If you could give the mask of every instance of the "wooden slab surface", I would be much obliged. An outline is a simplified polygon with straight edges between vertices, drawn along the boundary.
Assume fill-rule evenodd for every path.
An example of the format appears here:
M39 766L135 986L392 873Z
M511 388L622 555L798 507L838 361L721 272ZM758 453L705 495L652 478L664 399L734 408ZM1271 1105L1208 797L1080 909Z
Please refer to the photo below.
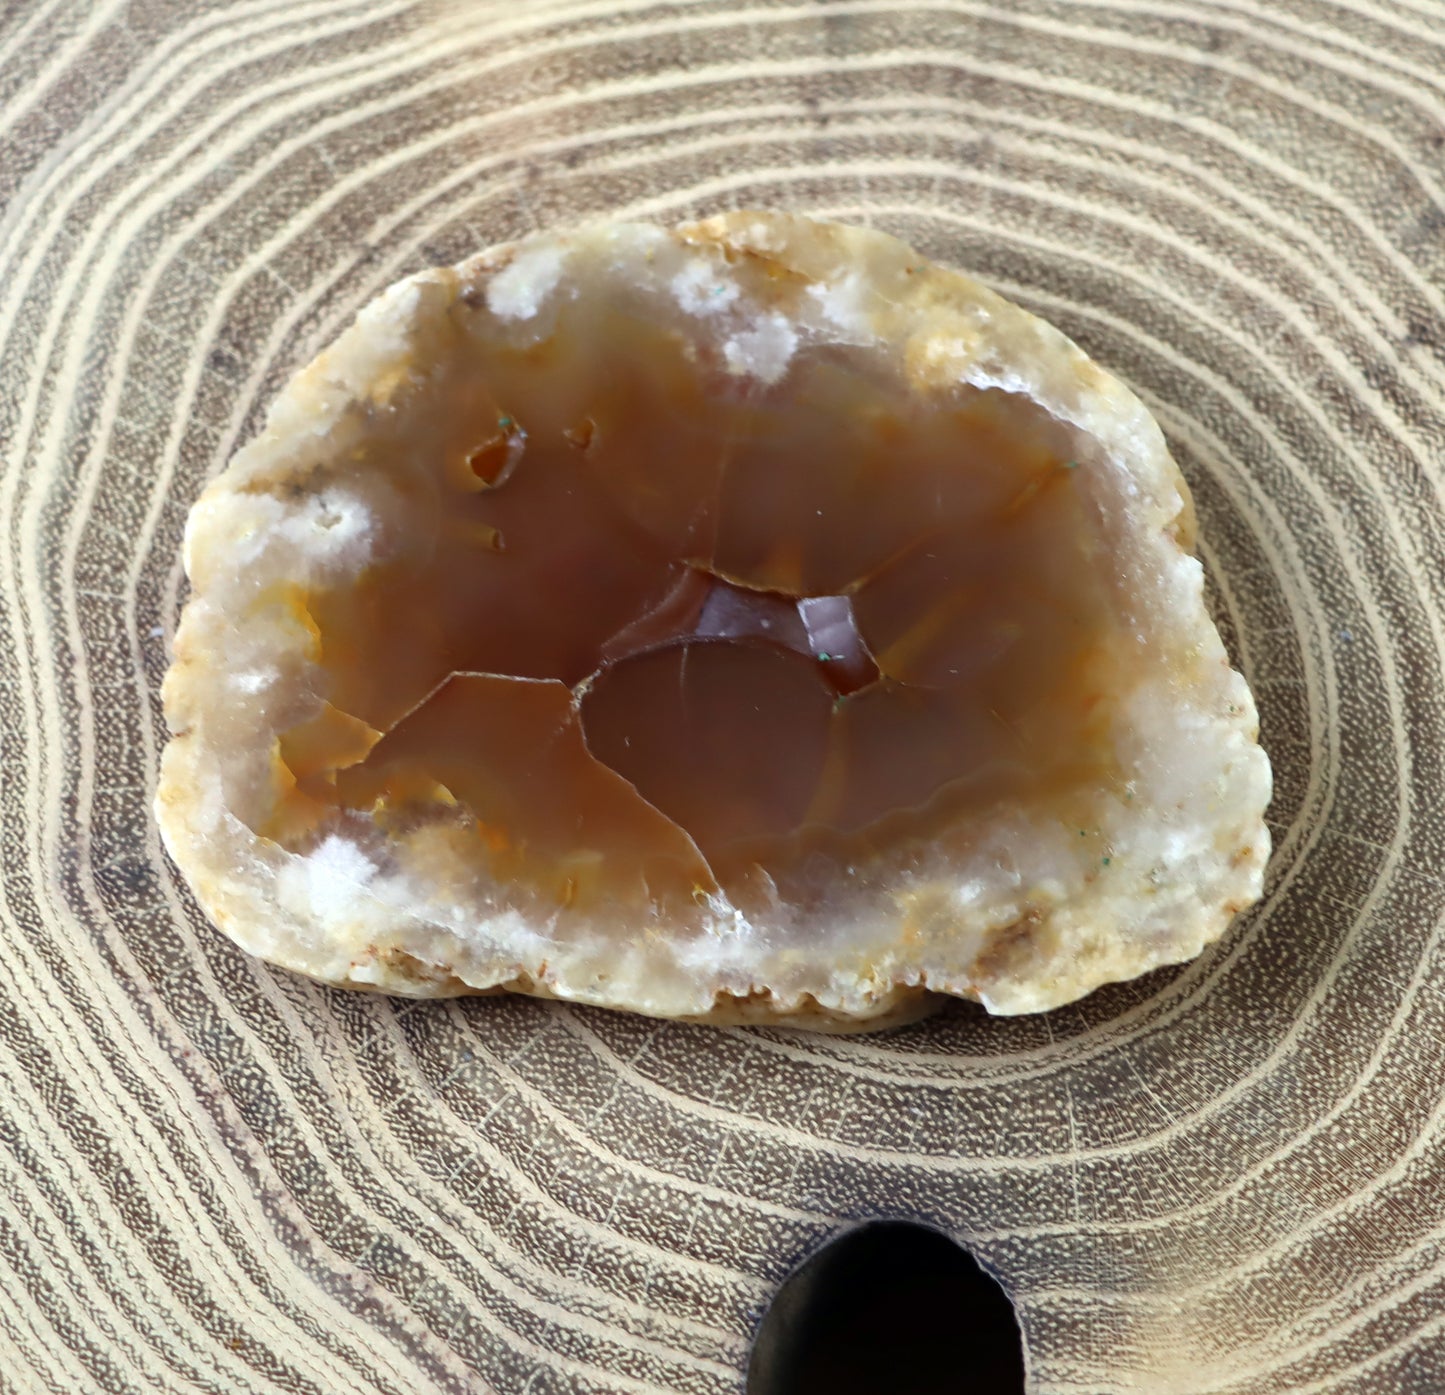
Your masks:
M1445 7L1425 0L933 0L510 0L243 0L23 0L0 8L0 1388L22 1392L431 1395L638 1392L738 1395L756 1317L793 1263L850 1219L905 1215L945 1226L998 1272L1019 1305L1035 1395L1436 1395L1445 1390L1445 508ZM884 226L1045 314L1131 383L1157 412L1197 493L1218 614L1258 696L1278 781L1268 899L1201 962L1041 1018L997 1022L965 1007L891 1035L856 1040L686 1027L520 1000L416 1005L325 990L250 961L206 925L160 849L148 809L163 732L157 694L182 588L177 554L187 505L248 434L285 378L397 276L559 220L623 212L671 219L747 203L818 212Z

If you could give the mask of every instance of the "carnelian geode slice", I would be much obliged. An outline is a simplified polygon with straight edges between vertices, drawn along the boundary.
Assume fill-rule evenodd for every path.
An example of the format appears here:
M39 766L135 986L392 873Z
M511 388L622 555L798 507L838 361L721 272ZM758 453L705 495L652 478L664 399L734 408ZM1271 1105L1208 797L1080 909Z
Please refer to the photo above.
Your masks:
M1155 424L1133 395L1046 324L886 235L791 217L746 212L672 230L622 223L530 239L394 285L284 391L265 428L194 506L185 547L191 586L164 695L172 729L157 804L166 843L211 918L251 952L328 982L424 996L509 989L668 1016L842 1027L900 1019L936 992L975 998L997 1013L1036 1011L1199 952L1261 889L1270 778L1251 697L1205 611L1188 495Z

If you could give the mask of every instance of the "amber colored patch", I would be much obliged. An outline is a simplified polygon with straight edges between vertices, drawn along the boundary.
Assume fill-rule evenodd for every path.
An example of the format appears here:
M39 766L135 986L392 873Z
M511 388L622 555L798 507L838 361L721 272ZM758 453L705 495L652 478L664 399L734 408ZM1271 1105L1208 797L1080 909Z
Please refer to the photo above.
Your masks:
M291 598L322 667L324 711L281 737L275 836L300 844L347 811L405 829L431 818L464 821L477 873L564 913L620 904L641 924L714 894L807 899L832 867L864 868L906 839L923 844L960 820L1011 803L1059 798L1113 776L1105 697L1126 687L1138 661L1118 617L1109 554L1083 488L1076 436L1024 398L994 390L919 391L835 347L799 351L782 382L765 390L725 375L681 336L582 297L567 303L545 342L513 349L480 332L458 346L449 399L399 444L377 439L357 467L386 473L419 513L404 543L360 578Z

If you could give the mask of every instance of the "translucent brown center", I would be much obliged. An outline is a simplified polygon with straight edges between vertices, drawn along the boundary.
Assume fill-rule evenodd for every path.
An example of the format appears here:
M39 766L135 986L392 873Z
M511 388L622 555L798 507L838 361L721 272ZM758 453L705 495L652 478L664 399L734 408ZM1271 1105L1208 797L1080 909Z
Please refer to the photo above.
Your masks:
M1075 463L1075 437L1023 398L994 390L925 397L841 347L800 350L781 383L767 389L727 374L706 347L616 307L574 298L543 342L517 347L473 330L485 318L459 304L436 407L376 421L353 468L388 480L401 502L384 560L345 584L304 594L329 704L321 716L283 735L279 752L288 787L271 833L299 845L326 820L365 816L400 833L440 822L479 871L523 896L561 905L686 906L720 888L741 905L818 900L831 880L900 858L1001 805L1061 798L1112 773L1105 696L1120 684L1130 651L1111 591L1110 557Z

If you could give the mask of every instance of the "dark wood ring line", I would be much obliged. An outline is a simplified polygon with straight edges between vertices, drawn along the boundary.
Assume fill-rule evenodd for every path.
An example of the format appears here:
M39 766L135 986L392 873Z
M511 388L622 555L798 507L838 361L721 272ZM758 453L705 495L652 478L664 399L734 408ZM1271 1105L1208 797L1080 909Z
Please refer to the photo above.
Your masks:
M669 0L288 0L25 0L0 11L0 1383L27 1392L681 1392L740 1393L757 1320L782 1279L828 1235L869 1216L916 1219L961 1239L1015 1299L1036 1395L1372 1395L1445 1390L1445 958L1442 954L1445 598L1445 10L1431 0L1020 0ZM872 1040L684 1027L524 1000L414 1004L324 990L249 960L206 925L161 852L148 810L162 734L158 689L180 594L179 543L188 503L257 424L279 385L392 279L557 221L606 212L677 218L745 204L780 205L884 226L1048 316L1147 398L1196 490L1216 611L1258 696L1278 782L1269 895L1204 960L1038 1019L994 1021L967 1007Z

